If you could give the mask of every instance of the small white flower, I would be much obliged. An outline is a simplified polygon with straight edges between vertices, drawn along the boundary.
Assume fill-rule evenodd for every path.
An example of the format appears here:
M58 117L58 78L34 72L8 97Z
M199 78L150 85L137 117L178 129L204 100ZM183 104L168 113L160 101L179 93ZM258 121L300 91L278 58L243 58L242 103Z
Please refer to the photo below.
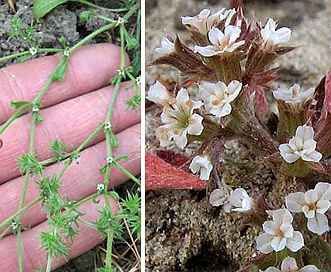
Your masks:
M232 207L229 201L230 191L231 190L227 188L229 187L221 187L223 188L216 189L211 192L210 196L209 201L212 206L219 206L223 205L223 210L228 213L230 213Z
M231 9L227 10L224 8L212 15L209 14L211 13L209 9L204 9L197 15L193 17L189 16L186 16L182 17L182 23L188 27L188 28L199 32L204 35L207 34L211 27L216 25L221 21L225 19L226 19L224 26L225 25L226 26L230 24L231 20L236 13L236 9ZM238 21L237 23L239 25L240 25Z
M76 164L79 164L80 160L80 155L79 154L75 154L73 157L73 161L74 160Z
M70 57L70 53L69 49L65 49L63 52L63 55L67 57Z
M199 86L200 93L206 98L204 100L207 112L212 114L218 117L222 117L230 114L232 110L232 107L230 103L236 99L240 92L243 84L236 80L232 80L226 87L226 84L220 81L216 83L212 83L204 81L203 80Z
M297 128L295 136L291 138L288 144L281 144L279 147L280 153L284 160L289 163L293 163L301 158L302 160L312 162L318 162L322 159L322 154L315 150L317 142L313 139L314 135L314 131L312 127L305 125Z
M309 265L305 266L300 269L298 267L295 259L291 257L285 257L287 258L283 259L281 266L281 269L276 268L274 267L270 267L263 272L318 272L320 271L317 267L313 265Z
M189 167L192 172L195 173L200 172L200 179L203 180L209 180L210 175L212 168L213 170L213 165L212 165L210 160L208 156L195 156L191 163Z
M286 247L290 249L292 252L296 252L304 246L304 242L302 234L298 231L294 231L292 224L293 218L290 212L286 209L278 209L273 212L273 221L266 221L263 225L263 229L266 233L263 233L257 237L257 248L261 253L267 254L273 251L278 252L282 250Z
M122 17L118 16L117 17L117 25L124 24L125 22L125 21Z
M182 88L177 94L175 103L171 105L171 108L165 108L161 116L161 120L165 125L160 126L156 131L156 136L160 141L160 146L165 146L169 145L170 141L174 138L175 143L178 147L182 149L186 146L187 142L187 134L194 135L199 135L203 132L203 127L202 123L203 117L198 114L193 113L194 109L200 108L204 104L200 101L196 101L190 100L186 89Z
M15 221L13 220L11 224L11 226L14 232L18 227L20 225Z
M135 81L137 85L141 85L141 76L139 76L135 78Z
M124 68L122 68L117 70L116 69L117 74L123 77L125 76L125 73Z
M277 25L275 21L271 18L269 18L264 28L260 31L263 40L264 40L266 50L270 50L273 51L278 44L287 42L290 39L291 35L291 31L289 28L285 27L280 28L276 30Z
M97 184L97 190L99 191L103 191L105 187L104 188L104 184L100 183L101 184Z
M195 51L206 57L209 57L227 52L232 52L245 43L245 41L243 40L235 42L240 35L241 29L238 27L231 25L225 27L224 33L218 28L214 27L208 32L208 36L210 41L213 45L201 46L195 46Z
M40 110L37 106L33 106L32 111L33 112L40 112Z
M114 162L114 158L115 157L111 156L106 158L106 162L109 164L112 164Z
M106 129L106 130L111 128L115 125L109 122L108 122L106 123L105 124L104 129Z
M155 49L156 52L160 54L165 55L170 54L175 51L174 43L167 38L168 37L163 37L161 40L161 47Z
M162 105L163 107L167 107L169 103L173 100L172 96L170 95L165 86L158 81L156 81L156 83L150 86L147 96L147 99L159 105Z
M314 88L310 88L305 91L301 91L300 88L299 84L294 84L293 86L288 89L286 88L280 88L274 91L273 92L274 97L277 99L284 100L286 103L294 105L295 104L301 104L305 102L309 99L312 99L314 94Z
M211 11L208 9L204 9L197 15L193 17L189 16L186 16L182 17L182 23L190 28L192 28L196 31L198 31L202 34L207 34L208 31L212 25L216 24L221 20L220 16L223 12L225 10L223 7L223 9L216 13L210 16Z
M330 194L331 190L331 185L328 183L323 183L319 182L315 187L315 189L304 192L306 193L301 192L293 193L286 197L286 205L288 209L292 212L296 213L303 212L306 218L308 218L307 228L314 233L321 235L329 230L328 220L325 214L328 209L330 208L331 204L330 202L331 198Z
M37 54L37 48L33 47L32 46L29 50L29 51L32 56L36 54Z
M241 188L238 188L231 192L229 199L231 205L235 207L235 208L231 210L238 212L243 212L251 210L251 207L253 203L253 201L249 196L245 189Z

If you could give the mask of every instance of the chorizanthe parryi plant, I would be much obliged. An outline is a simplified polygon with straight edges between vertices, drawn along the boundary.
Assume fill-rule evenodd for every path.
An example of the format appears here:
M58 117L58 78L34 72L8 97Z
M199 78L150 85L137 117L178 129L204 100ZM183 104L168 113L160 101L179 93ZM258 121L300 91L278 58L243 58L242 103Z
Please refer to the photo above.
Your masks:
M225 149L224 142L230 139L235 139L246 144L257 153L273 172L277 183L289 183L295 181L297 191L284 192L283 205L268 203L268 194L265 192L252 198L244 188L230 188L224 181L218 182L218 188L210 193L210 203L214 206L222 206L225 211L231 214L241 212L244 224L255 225L261 228L260 235L256 239L256 247L259 254L251 260L250 264L242 265L241 271L330 271L331 263L330 230L329 226L331 199L331 186L329 182L331 174L331 72L323 78L317 87L303 90L297 83L290 87L271 91L270 82L277 78L277 68L270 67L276 58L291 51L296 48L281 45L290 40L292 30L286 27L279 27L271 17L264 25L256 20L248 22L244 17L241 9L223 9L213 14L207 9L203 9L198 15L182 17L182 22L188 30L195 45L191 48L182 43L179 38L165 37L161 40L161 46L155 50L162 55L151 65L171 65L179 70L183 80L169 85L165 79L158 81L150 87L147 98L162 107L161 122L155 133L162 147L176 146L183 151L192 142L201 147L191 157L168 150L159 151L155 154L147 153L146 158L146 189L171 188L205 188L208 182L216 182L213 177L222 175L219 170L220 160ZM277 128L273 131L268 126L268 119L276 114L270 114L265 92L272 92L274 98L277 102ZM193 174L199 174L199 183ZM169 176L177 177L168 180Z

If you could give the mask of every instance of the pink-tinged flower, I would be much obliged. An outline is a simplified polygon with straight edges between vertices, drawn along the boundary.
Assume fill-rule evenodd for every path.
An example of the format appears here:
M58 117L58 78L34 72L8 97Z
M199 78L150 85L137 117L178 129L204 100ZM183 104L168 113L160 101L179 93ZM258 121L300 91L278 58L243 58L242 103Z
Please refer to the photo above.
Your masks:
M266 24L260 33L261 33L262 38L264 41L264 46L266 50L272 51L276 48L278 44L287 42L290 39L291 35L291 31L289 28L285 27L280 28L276 30L277 25L275 21L271 18L269 18Z
M328 223L328 220L325 214L331 206L331 186L329 183L325 183L319 182L315 187L315 189L304 192L306 193L301 192L293 193L286 197L286 205L288 209L292 212L296 213L303 212L306 218L308 218L307 227L309 230L320 235L330 230Z
M239 212L243 212L251 210L252 204L253 206L253 201L249 196L245 189L241 188L238 188L231 192L229 199L230 203L234 208L230 209L233 211Z
M281 266L281 269L276 268L274 267L270 267L263 272L319 272L320 270L314 265L309 265L305 266L300 269L298 267L295 259L291 257L285 257L287 258L283 259Z
M229 24L233 16L236 12L235 9L226 10L224 8L212 15L210 15L211 11L208 9L204 9L197 15L193 17L189 16L186 16L182 17L182 23L189 28L199 32L202 34L207 34L211 27L218 24L222 20L226 19L225 25Z
M266 221L263 225L263 229L265 233L263 233L257 237L257 248L261 253L267 254L273 251L278 252L282 250L286 247L290 249L292 252L296 252L304 246L304 240L302 234L298 231L294 231L292 224L293 218L290 212L286 209L280 209L273 211L273 221Z
M161 47L155 49L156 52L160 54L165 55L170 54L175 51L175 47L173 42L168 39L167 37L163 37L161 40Z
M231 25L225 27L224 33L219 29L213 26L208 33L208 37L212 45L202 46L195 46L195 51L201 54L202 56L209 57L227 52L232 52L245 43L245 41L243 40L236 42L241 32L241 28Z
M212 114L218 117L222 117L230 114L232 110L232 107L230 103L234 101L239 94L242 88L242 83L236 80L233 80L227 85L219 80L217 83L213 83L202 81L199 87L200 94L204 101L207 112Z
M213 165L212 165L210 160L208 156L195 156L189 166L190 170L194 173L200 172L200 179L203 180L209 180L210 175L212 168L213 170Z
M310 88L304 91L300 90L300 86L298 84L294 84L293 86L288 89L286 88L280 88L274 91L273 94L276 99L279 99L285 101L285 103L291 104L293 105L298 104L302 104L308 100L313 98L314 92L314 88Z
M148 93L146 98L151 101L159 105L162 105L163 107L167 107L171 102L173 99L174 98L170 95L165 86L158 81L156 81L156 83L150 86Z
M160 141L160 146L168 146L173 138L175 143L178 147L182 149L186 146L187 142L187 134L194 135L199 135L203 132L203 127L202 123L203 117L193 112L194 110L200 107L204 104L200 101L196 101L190 100L186 89L182 88L177 94L175 103L173 104L169 108L165 107L163 112L161 115L161 120L164 125L160 126L156 131L156 136Z
M279 147L280 153L284 160L288 163L293 163L299 159L310 162L318 162L322 159L322 154L315 150L317 142L313 139L314 137L314 131L312 127L305 125L297 128L295 136L291 138L288 144L281 144Z

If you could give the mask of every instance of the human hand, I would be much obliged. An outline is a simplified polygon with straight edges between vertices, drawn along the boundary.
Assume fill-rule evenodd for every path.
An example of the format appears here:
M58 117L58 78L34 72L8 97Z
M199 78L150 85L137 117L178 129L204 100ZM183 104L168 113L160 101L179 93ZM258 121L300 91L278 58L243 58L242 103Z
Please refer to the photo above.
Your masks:
M120 50L117 46L108 44L97 44L83 47L77 50L70 59L66 77L62 83L54 81L42 100L41 114L45 121L36 125L35 144L35 154L41 154L40 161L49 158L49 142L59 139L66 144L72 144L77 148L106 118L108 107L114 88L108 85L110 79L116 75L116 71L120 66ZM3 142L0 152L0 223L18 211L24 180L17 168L15 157L20 157L29 152L29 133L30 115L26 114L14 121L0 136ZM44 85L54 70L61 56L57 55L33 60L20 64L0 69L0 124L4 123L15 111L10 108L10 101L32 101ZM80 154L80 160L79 165L71 164L61 179L62 185L60 193L69 196L71 200L78 201L97 192L94 183L103 183L104 176L100 174L99 169L105 165L106 147L104 133L100 132ZM127 105L123 102L133 95L133 90L128 92L124 89L132 83L123 83L116 101L111 121L115 125L112 129L119 141L119 147L112 149L116 158L127 154L129 159L121 162L122 166L134 175L140 174L140 115L138 111L125 110ZM32 271L47 266L46 252L40 248L39 231L47 231L46 215L39 203L23 213L21 220L22 225L31 229L22 232L23 258L24 271ZM0 271L18 271L18 255L17 236L10 234L0 240L0 254L2 258L0 265ZM73 246L69 250L71 257L78 256L101 242L101 235L97 230L84 226L81 232L75 237ZM88 221L95 221L99 216L97 210L104 206L105 200L100 196L100 203L96 204L91 201L85 203L79 207L79 211L86 214L82 218ZM39 198L35 176L29 180L24 206ZM109 189L128 180L127 176L116 168L112 168L109 185ZM44 170L46 175L51 175L60 171L63 166L55 164ZM115 214L119 207L115 200L110 198L111 209ZM61 258L53 261L52 270L66 262Z

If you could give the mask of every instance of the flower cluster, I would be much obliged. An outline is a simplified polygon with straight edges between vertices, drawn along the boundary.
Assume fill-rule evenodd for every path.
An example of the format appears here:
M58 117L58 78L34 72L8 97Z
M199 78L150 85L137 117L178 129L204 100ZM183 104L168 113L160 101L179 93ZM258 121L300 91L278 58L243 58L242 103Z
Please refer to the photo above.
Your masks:
M315 187L315 188L304 193L300 192L293 193L286 197L286 205L289 211L296 213L303 213L307 219L307 228L312 232L320 235L330 230L327 217L325 214L329 209L331 205L331 184L327 183L323 183L319 182Z
M297 263L295 259L291 257L286 257L282 262L280 269L279 269L275 267L270 267L263 272L319 272L320 270L314 265L309 265L305 266L300 269L298 268Z
M290 249L291 251L296 252L304 246L304 240L302 234L298 231L294 231L292 224L293 218L290 212L286 209L280 209L272 212L273 221L266 221L263 226L264 233L257 237L257 248L261 253L267 254L273 251L277 252L282 250L286 247Z
M277 104L275 127L272 127L265 91L270 88L270 82L276 78L277 68L270 68L276 58L291 51L296 48L281 45L290 40L292 30L286 27L278 27L276 22L270 17L264 25L254 20L249 23L243 15L241 9L222 9L214 14L208 9L203 9L198 15L182 17L182 23L190 32L194 44L191 48L181 42L180 38L163 37L159 48L154 50L161 55L151 65L171 65L179 70L183 80L178 82L168 82L162 78L149 88L147 98L162 108L160 125L154 133L162 147L170 147L173 142L182 151L193 142L198 146L194 154L180 164L181 168L199 175L200 180L217 180L218 188L211 192L209 200L212 206L223 206L224 211L228 213L243 212L244 223L262 226L263 232L256 238L257 248L267 259L275 253L282 252L282 263L280 268L257 266L267 272L276 271L320 271L315 265L307 265L299 269L295 260L300 260L299 265L304 265L301 249L305 246L310 250L315 246L307 237L315 237L329 232L328 214L331 204L331 185L327 182L319 182L330 180L331 170L331 71L316 88L302 89L297 83L288 88L279 88L272 92ZM275 183L284 183L279 187L286 188L291 177L299 184L298 188L305 188L307 192L282 192L286 205L276 207L267 203L268 190L259 188L262 193L257 197L250 197L246 190L242 188L232 189L218 176L225 144L228 139L235 139L248 145L274 174ZM327 250L331 250L330 246L322 239L319 245ZM296 252L296 259L288 256L288 252ZM317 263L323 267L325 261L322 257ZM235 186L244 181L232 181ZM331 266L331 258L327 258L327 264ZM272 263L279 265L278 261Z

